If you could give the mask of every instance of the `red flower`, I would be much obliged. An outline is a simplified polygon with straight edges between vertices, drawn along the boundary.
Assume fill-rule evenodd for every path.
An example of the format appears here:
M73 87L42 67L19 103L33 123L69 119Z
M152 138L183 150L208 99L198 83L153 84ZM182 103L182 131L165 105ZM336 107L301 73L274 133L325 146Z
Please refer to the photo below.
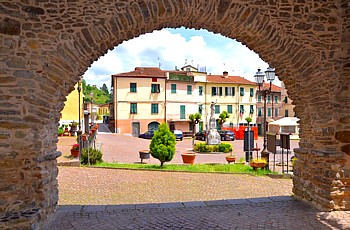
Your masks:
M71 149L74 150L79 150L79 144L77 143L75 144L73 144Z

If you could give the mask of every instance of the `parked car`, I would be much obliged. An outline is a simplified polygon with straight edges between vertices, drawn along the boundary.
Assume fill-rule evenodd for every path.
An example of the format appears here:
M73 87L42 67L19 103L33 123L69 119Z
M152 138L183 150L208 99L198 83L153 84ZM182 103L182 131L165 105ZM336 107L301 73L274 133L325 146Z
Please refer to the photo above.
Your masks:
M205 130L204 130L197 132L195 135L195 139L198 140L204 140L202 141L206 140L206 138L207 134Z
M140 136L137 137L147 139L152 139L152 138L154 134L154 130L149 130L144 133L138 135Z
M233 132L231 131L225 130L222 130L218 131L221 137L221 140L224 141L224 140L233 141L235 140L235 136Z
M178 139L182 141L183 139L183 132L180 130L174 130L172 131L176 137L176 139Z

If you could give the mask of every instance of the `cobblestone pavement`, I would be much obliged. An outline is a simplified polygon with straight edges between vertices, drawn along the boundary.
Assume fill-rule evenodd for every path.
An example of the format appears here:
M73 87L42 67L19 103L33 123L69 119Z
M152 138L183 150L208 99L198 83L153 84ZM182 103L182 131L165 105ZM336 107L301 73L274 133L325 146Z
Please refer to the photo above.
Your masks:
M59 185L59 206L48 229L56 230L83 229L308 229L350 229L350 211L322 212L292 197L292 179L275 179L267 177L258 177L247 175L227 174L163 172L75 167L59 167L58 181ZM139 162L137 150L148 148L149 140L145 140L123 135L106 134L98 136L98 141L102 142L102 149L104 153L104 160L122 162ZM58 150L64 154L58 161L68 160L70 146L75 142L74 138L61 138L58 144ZM224 162L224 155L216 155L202 154L197 162L205 163ZM178 152L186 151L191 145L190 139L179 143L177 147ZM177 154L174 163L181 163L181 156ZM234 141L234 148L240 148L241 143ZM154 158L146 163L159 163Z

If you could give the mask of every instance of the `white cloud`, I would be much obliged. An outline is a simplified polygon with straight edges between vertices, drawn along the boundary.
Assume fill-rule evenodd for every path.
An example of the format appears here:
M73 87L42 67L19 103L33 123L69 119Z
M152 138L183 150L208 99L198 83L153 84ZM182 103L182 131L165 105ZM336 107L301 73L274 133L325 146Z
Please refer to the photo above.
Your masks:
M222 36L207 32L205 30L195 31L196 35L186 36L186 34L180 34L172 29L173 33L166 29L147 34L141 35L140 37L124 42L113 50L101 57L95 62L92 65L84 75L84 78L88 84L95 84L100 87L105 83L110 88L110 76L113 74L131 71L136 67L140 66L149 67L151 66L156 67L161 63L161 69L174 69L176 65L179 68L185 65L186 59L188 64L195 66L206 67L207 72L213 74L221 74L224 70L228 71L230 75L239 75L254 82L254 75L259 66L264 71L269 65L261 60L257 54L250 50L245 46L235 40L226 38Z

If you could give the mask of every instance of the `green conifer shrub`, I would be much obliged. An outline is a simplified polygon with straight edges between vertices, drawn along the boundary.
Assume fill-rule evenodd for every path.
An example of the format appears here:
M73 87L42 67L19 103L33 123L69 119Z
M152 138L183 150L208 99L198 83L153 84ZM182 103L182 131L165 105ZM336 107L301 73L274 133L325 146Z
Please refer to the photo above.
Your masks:
M164 163L164 162L168 162L172 160L175 153L176 147L175 148L176 142L176 138L174 134L170 131L168 126L166 123L162 123L159 127L155 132L150 144L150 152L152 156L153 157L159 160L161 164L160 166L162 167Z
M81 164L86 165L88 165L90 160L90 164L92 165L95 165L97 163L102 162L102 152L100 150L94 149L90 147L88 148L84 148L82 149L81 158Z

